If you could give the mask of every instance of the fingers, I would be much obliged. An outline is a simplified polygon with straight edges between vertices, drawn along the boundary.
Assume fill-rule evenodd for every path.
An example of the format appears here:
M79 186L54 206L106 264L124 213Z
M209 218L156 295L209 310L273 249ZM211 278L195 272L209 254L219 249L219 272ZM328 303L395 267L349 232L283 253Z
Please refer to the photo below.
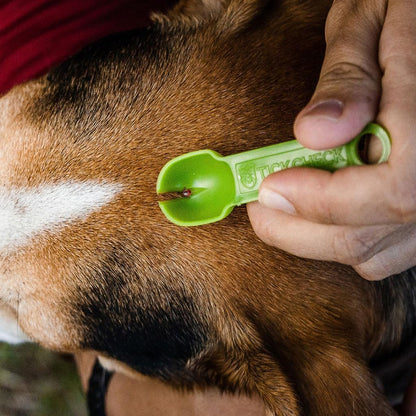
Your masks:
M275 246L299 257L338 262L354 266L355 270L363 277L369 280L379 280L402 271L411 266L411 260L415 258L416 252L416 226L390 225L359 227L328 225L324 225L308 221L290 214L264 208L260 203L252 203L247 206L253 228L258 236L269 245Z
M361 131L364 125L375 118L377 110L381 87L381 74L377 60L378 41L384 15L383 1L360 1L360 7L355 6L356 1L348 0L335 0L327 19L326 31L327 47L319 81L314 94L308 105L297 117L294 128L296 137L304 146L316 149L324 149L337 146L350 140Z
M335 1L328 15L326 29L327 49L319 81L311 101L297 117L294 128L297 139L305 146L318 149L331 148L342 144L350 140L359 133L366 123L374 119L377 111L381 88L381 74L377 60L378 41L381 30L384 14L383 2L360 1L360 5L369 4L357 9L353 1ZM379 203L368 209L368 201L378 201L380 187L385 187L389 169L377 167L367 168L365 176L362 169L351 169L331 174L314 171L286 171L269 178L264 183L260 193L260 199L265 206L277 209L281 207L269 204L271 192L280 195L292 204L299 215L307 219L323 223L348 224L354 225L383 223L395 216L390 209L381 209Z
M394 187L391 169L387 163L372 167L357 167L345 169L332 173L321 170L315 170L303 168L290 169L270 175L262 182L259 192L259 201L266 207L278 210L296 212L297 216L320 223L329 224L372 225L401 222L401 212L394 193L385 194L384 190L389 187Z
M382 240L390 233L391 229L384 230L384 226L375 226L364 229L360 228L318 224L295 216L266 208L258 203L248 204L248 211L252 225L258 236L269 245L275 246L298 256L320 260L332 260L342 263L353 265L357 265L365 262L383 248L377 247L377 243Z
M414 257L412 262L409 257L404 257L399 247L408 248L403 244L391 250L381 253L362 265L353 266L354 270L363 278L370 281L378 281L401 273L412 267L415 264ZM415 255L416 251L413 246L412 254ZM400 255L397 257L393 256L395 252Z
M386 164L346 168L332 174L319 170L299 168L278 172L264 179L259 191L259 203L249 206L250 219L257 234L267 242L299 256L350 264L366 279L379 279L399 272L415 264L416 246L415 226L416 220L416 74L416 8L413 0L335 0L327 19L327 49L318 85L310 102L298 116L295 123L295 135L303 145L317 149L331 148L347 142L359 133L367 122L375 120L386 127L392 138L392 152Z
M381 97L378 120L388 128L393 138L395 151L393 155L393 161L397 168L404 167L406 160L416 156L416 150L414 144L416 121L416 27L414 23L416 18L416 7L413 1L403 0L390 0L385 23L381 34L379 59L381 68L383 72L382 85L383 92Z
M360 264L354 266L354 268L360 275L368 280L379 280L402 272L414 266L416 255L416 225L408 225L396 226L390 234L384 238L384 241L380 242L378 246L381 250L374 255L368 260Z
M389 2L383 27L380 35L380 22L384 17L383 1L362 0L352 7L352 1L335 1L330 13L327 26L328 48L319 83L310 104L299 115L295 124L295 132L301 142L308 146L318 148L332 147L352 138L371 119L376 118L377 105L380 92L378 60L374 55L379 50L381 66L383 70L380 108L377 118L390 132L393 141L392 152L387 164L372 166L348 168L331 174L309 170L290 170L276 173L265 180L260 190L259 199L268 208L282 209L278 204L272 205L273 195L279 195L285 206L292 206L299 216L315 222L350 225L373 225L391 223L407 223L416 221L416 163L416 79L416 8L413 1L393 0ZM341 103L342 109L337 114L333 107L334 102ZM317 111L316 103L323 103L322 112ZM379 48L376 40L381 36ZM346 66L350 69L346 71L340 70Z

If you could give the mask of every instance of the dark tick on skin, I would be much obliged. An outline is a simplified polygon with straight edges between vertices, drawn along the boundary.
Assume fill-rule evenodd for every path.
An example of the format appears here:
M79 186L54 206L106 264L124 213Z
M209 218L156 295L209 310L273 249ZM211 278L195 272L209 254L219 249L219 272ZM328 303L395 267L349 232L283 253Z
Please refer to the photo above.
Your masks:
M192 190L188 188L185 188L181 191L171 192L167 192L160 194L158 194L158 198L159 200L164 201L172 199L183 198L187 198L191 197L192 193Z
M191 189L188 189L184 188L184 190L182 192L182 196L185 197L189 198L190 197L192 193Z

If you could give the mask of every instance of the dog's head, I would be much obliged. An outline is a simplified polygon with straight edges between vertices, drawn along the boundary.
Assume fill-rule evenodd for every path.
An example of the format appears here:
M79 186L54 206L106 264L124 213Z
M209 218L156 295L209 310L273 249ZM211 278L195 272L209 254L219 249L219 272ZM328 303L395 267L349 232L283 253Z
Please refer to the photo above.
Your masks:
M25 334L44 345L58 350L94 349L141 372L168 379L209 346L229 342L228 347L269 343L271 349L290 343L291 332L301 337L316 328L328 337L343 337L343 330L350 327L356 299L367 299L357 292L346 305L338 300L340 279L351 280L352 272L339 266L300 260L263 245L252 233L243 207L218 224L183 229L168 222L158 208L155 186L158 173L167 160L186 152L209 147L225 155L291 138L294 117L311 94L324 50L322 29L328 2L189 0L180 3L168 16L156 16L152 28L116 35L93 44L39 80L18 86L0 100L0 293L4 313L15 318ZM360 290L358 284L349 284L350 294ZM295 309L292 303L302 295L302 300ZM279 334L276 346L270 334ZM368 336L361 322L361 336ZM333 275L342 275L334 285Z

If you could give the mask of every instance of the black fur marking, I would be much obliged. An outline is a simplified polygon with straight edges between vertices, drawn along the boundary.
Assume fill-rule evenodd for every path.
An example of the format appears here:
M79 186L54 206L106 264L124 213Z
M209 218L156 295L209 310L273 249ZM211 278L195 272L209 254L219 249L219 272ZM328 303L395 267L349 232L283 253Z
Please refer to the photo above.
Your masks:
M187 362L203 350L207 342L208 334L207 326L200 316L198 307L184 289L170 287L161 276L147 280L134 274L134 269L119 261L112 256L97 276L92 276L90 280L94 285L78 295L78 299L82 299L82 303L78 303L78 313L81 320L80 324L85 330L83 347L97 350L130 366L143 374L183 384L190 376L186 371Z
M405 298L406 318L403 329L402 344L407 344L411 341L415 339L416 333L416 293L414 290L416 283L416 267L414 267L393 277L393 279L401 279L404 281L399 285L404 289L402 292Z
M405 313L405 320L402 324L401 333L401 340L400 344L396 349L407 346L411 341L415 339L416 333L416 292L413 290L416 284L416 267L415 267L391 277L374 283L378 296L381 301L383 318L387 325L393 326L398 324L392 318L395 308L401 308ZM394 326L390 331L394 333L398 331Z
M414 374L415 369L416 345L416 295L413 289L416 284L416 266L408 270L384 280L374 283L379 299L381 299L381 313L388 329L389 335L388 339L393 338L392 334L401 333L401 342L394 350L376 354L370 363L371 368L383 385L383 391L385 395L391 403L398 403L398 399L402 399L405 392ZM397 323L395 319L392 319L397 308L402 308L405 313L405 318L404 322ZM397 325L400 325L400 329L397 329Z
M145 75L149 67L156 68L155 73L164 73L167 60L166 56L170 54L168 41L162 37L155 27L150 27L121 33L112 34L89 45L49 72L46 77L45 89L34 102L29 112L36 123L50 125L55 123L59 126L63 120L67 120L67 128L77 142L90 139L98 129L102 129L113 125L115 117L120 118L120 108L133 108L140 105L137 101L147 97L157 80L153 79L149 80ZM43 120L45 113L49 114L48 120Z

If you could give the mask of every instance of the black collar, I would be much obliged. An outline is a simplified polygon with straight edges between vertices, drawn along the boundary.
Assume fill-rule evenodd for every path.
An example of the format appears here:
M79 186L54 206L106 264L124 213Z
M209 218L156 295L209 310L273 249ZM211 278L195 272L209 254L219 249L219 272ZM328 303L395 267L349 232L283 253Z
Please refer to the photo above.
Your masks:
M87 404L89 412L89 416L106 416L105 404L105 400L108 388L109 383L113 375L113 372L111 372L102 367L97 357L95 361L93 369L88 383L87 398Z

